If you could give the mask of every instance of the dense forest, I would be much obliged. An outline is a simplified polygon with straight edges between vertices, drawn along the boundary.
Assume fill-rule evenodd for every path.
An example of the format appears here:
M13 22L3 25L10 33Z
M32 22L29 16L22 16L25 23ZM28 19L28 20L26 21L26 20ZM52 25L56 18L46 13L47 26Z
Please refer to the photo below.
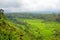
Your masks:
M34 13L36 14L32 13L10 13L5 15L10 19L18 18L31 19L41 19L45 21L55 21L60 22L60 13L56 14L58 13L51 13L53 14L47 13L49 14L45 14L39 13L41 14Z
M46 14L43 14L39 13L41 14L27 13L6 13L0 12L0 40L60 40L60 13L56 14L57 13L48 14L50 13Z

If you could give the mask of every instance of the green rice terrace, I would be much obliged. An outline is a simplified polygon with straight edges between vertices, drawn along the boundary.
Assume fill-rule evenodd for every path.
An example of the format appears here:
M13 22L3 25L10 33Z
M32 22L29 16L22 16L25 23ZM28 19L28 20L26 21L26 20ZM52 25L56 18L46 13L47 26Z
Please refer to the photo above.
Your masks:
M25 13L10 13L12 14L8 13L0 12L0 40L60 40L60 14L37 14L27 13L29 14Z

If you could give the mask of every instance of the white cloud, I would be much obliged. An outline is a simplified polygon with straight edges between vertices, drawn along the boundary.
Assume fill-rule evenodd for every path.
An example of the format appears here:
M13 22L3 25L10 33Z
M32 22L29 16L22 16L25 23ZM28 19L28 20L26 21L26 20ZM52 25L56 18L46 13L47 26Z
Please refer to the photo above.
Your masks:
M59 2L60 2L59 0L22 0L21 3L23 4L22 7L23 9L28 10L33 10L31 11L38 10L49 10L47 9L55 10L59 10L60 8L59 9L60 6L57 4L60 4ZM18 1L19 1L20 0L18 0Z
M9 5L9 3L13 3L14 5L11 4L11 6L10 7L7 7L8 10L11 10L13 12L13 11L42 11L42 10L60 10L60 0L0 0L0 3L5 4L5 6ZM19 5L18 7L15 7L15 4L16 4L16 6ZM6 4L5 4L6 3ZM8 4L7 3L8 3ZM7 5L6 5L7 4ZM6 9L6 8L5 8Z

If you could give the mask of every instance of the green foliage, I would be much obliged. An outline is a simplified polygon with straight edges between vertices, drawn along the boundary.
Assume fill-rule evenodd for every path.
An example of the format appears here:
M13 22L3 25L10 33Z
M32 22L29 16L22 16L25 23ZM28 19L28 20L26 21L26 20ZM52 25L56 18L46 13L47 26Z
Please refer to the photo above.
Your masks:
M0 13L0 40L19 40L20 38L19 34L20 36L20 34L19 30L15 27L10 24L8 20L5 16L4 14Z

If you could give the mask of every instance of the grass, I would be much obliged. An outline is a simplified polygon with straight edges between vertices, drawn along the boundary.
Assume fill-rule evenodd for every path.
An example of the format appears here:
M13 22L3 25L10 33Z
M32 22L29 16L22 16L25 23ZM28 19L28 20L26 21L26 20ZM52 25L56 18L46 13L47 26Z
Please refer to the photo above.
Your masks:
M23 19L34 28L32 29L34 35L38 35L38 33L36 32L36 29L37 31L40 31L41 35L42 35L44 40L52 40L52 38L51 38L53 35L54 34L54 30L60 28L60 23L59 22L43 22L42 20L39 19ZM39 28L37 29L37 28ZM38 29L40 29L38 30ZM60 30L59 31L60 31ZM59 40L60 40L60 39Z

